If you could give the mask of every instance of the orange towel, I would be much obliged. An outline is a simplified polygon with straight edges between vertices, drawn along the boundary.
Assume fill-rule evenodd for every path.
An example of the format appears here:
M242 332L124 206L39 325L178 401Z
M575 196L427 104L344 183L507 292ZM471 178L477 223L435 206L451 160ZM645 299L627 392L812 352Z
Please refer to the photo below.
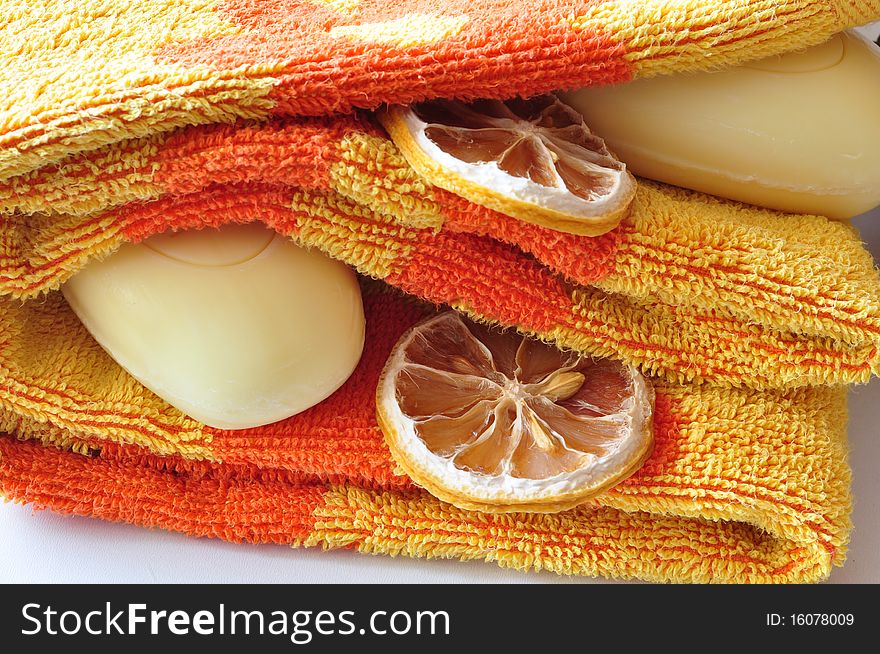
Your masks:
M880 368L880 278L852 228L817 216L786 216L642 181L630 218L605 237L581 238L525 225L434 188L413 172L368 115L301 118L435 96L493 97L731 64L820 42L839 29L880 17L880 1L756 0L671 1L469 1L305 0L293 3L131 0L121 9L91 0L33 12L1 0L10 35L0 47L0 112L0 433L0 494L43 507L236 540L355 547L370 552L486 558L519 568L685 581L808 581L821 578L844 559L850 507L843 384L865 381ZM373 416L375 378L394 340L428 309L376 282L365 282L369 334L359 371L333 397L308 412L269 427L235 433L208 429L162 402L113 363L83 330L56 289L90 260L157 232L256 219L411 295L526 331L565 347L632 362L654 376L658 392L655 454L637 475L590 504L559 516L488 516L453 510L395 475Z
M598 238L580 237L526 224L472 204L421 180L377 127L366 116L328 120L291 120L249 125L199 127L122 143L71 158L65 163L0 184L0 195L11 214L0 226L0 288L4 330L28 314L15 298L29 298L55 288L92 258L107 256L126 241L136 241L163 231L258 219L306 246L316 247L369 275L436 303L448 303L476 317L516 326L566 347L622 359L671 378L767 388L867 381L880 367L880 277L852 227L816 216L788 216L642 181L630 218L614 231Z
M401 333L431 310L371 282L364 287L368 346L354 376L332 397L308 411L274 425L242 431L208 429L174 410L124 374L91 339L56 294L48 298L42 312L61 319L63 334L48 319L32 326L49 358L66 347L83 366L68 377L64 388L31 389L30 406L53 413L41 416L25 410L3 416L0 426L19 441L0 437L0 488L11 498L55 510L233 540L358 548L362 552L489 559L514 568L678 581L808 581L821 578L843 560L849 526L849 473L845 460L845 395L840 388L808 387L783 393L656 381L655 452L639 473L586 506L558 515L488 515L457 510L439 502L396 473L375 420L374 390L386 357ZM84 393L81 384L95 384L95 378L104 379L109 388L102 403Z

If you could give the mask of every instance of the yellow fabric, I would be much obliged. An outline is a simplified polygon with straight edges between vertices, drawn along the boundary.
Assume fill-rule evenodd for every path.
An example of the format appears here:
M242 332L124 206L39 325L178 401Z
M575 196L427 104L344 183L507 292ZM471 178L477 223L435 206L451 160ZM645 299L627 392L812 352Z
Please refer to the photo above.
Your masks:
M0 1L0 287L0 494L41 507L232 540L354 547L372 553L484 558L517 568L681 581L815 581L845 558L851 504L845 435L845 384L866 381L880 368L880 277L852 227L816 216L790 216L642 181L630 217L608 235L584 239L524 224L466 202L421 180L363 109L436 97L501 97L731 65L820 43L839 30L880 17L880 0L674 0L569 2L565 0L406 0L307 0L285 3L251 0ZM395 472L372 413L375 378L397 336L428 310L368 284L368 352L349 384L314 410L258 431L213 431L172 408L123 372L89 336L59 295L58 286L92 260L167 229L206 227L254 219L433 305L448 304L480 320L514 327L557 345L636 364L654 379L658 392L657 449L640 473L588 505L558 516L489 516L459 511L436 501Z

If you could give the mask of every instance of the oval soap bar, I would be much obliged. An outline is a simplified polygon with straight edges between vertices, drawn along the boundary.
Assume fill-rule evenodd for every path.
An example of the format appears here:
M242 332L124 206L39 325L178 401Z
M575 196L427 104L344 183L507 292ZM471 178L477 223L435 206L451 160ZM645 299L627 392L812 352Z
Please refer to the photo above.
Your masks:
M243 429L278 421L309 408L329 396L346 381L358 363L364 345L364 314L357 276L348 267L318 252L306 250L257 223L212 229L164 234L135 245L129 243L103 261L92 263L69 280L62 289L69 304L101 346L134 377L173 406L209 426L227 429Z
M651 78L617 86L587 88L560 95L583 114L590 128L604 138L609 148L637 175L743 202L791 212L820 214L836 218L852 217L880 204L880 48L858 35L845 32L814 48L719 72Z

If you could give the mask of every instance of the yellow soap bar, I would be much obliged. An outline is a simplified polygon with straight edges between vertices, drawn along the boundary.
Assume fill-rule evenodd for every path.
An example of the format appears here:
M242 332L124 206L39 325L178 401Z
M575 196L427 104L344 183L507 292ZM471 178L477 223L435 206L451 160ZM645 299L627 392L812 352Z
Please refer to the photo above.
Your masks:
M364 314L358 281L352 269L317 252L306 250L257 223L159 235L136 245L126 245L105 260L90 264L66 283L62 290L70 305L101 346L128 372L166 401L197 420L216 428L239 429L271 423L301 412L329 396L346 381L358 363L364 345Z
M791 212L820 214L838 218L852 217L880 204L880 48L855 33L842 33L823 44L807 50L724 71L651 78L617 86L588 88L561 94L564 99L582 113L591 129L605 140L609 148L637 175L743 202Z

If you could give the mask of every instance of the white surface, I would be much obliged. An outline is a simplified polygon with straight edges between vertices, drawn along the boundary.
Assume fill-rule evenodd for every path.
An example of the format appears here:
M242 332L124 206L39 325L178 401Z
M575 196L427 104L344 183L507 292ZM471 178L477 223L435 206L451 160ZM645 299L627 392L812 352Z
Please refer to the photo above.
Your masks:
M593 582L597 580L560 577L550 573L525 574L499 568L495 564L438 560L431 561L363 555L349 551L293 550L283 546L251 546L187 538L182 535L87 519L61 516L7 503L0 505L0 583L149 583L153 582L174 583L296 583L480 583ZM855 388L850 395L850 436L855 500L854 525L847 563L832 573L830 583L880 583L880 435L880 382L876 379L866 386ZM855 221L876 260L880 261L880 209ZM875 37L880 33L879 24L868 31Z
M0 582L31 583L39 582L100 583L128 582L209 583L337 582L344 583L483 583L588 582L593 580L563 578L550 573L524 574L481 562L429 561L364 555L349 551L294 550L283 546L235 545L219 541L190 539L180 535L76 517L65 517L7 503L0 506ZM851 392L850 416L851 462L854 474L855 524L847 564L832 573L831 582L880 582L880 463L880 383L876 380ZM876 259L880 261L880 210L856 221Z

